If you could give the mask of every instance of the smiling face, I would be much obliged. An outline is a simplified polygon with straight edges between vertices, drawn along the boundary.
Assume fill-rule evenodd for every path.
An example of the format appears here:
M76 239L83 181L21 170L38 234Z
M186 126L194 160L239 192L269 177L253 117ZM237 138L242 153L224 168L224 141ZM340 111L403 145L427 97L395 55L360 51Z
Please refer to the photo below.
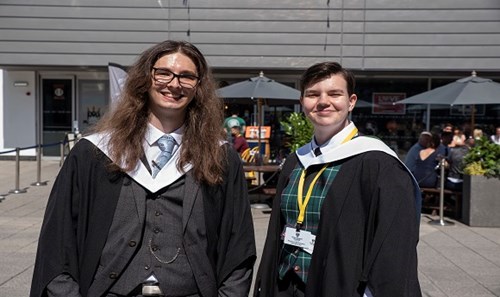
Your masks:
M348 116L349 112L353 109L357 99L355 94L349 95L347 87L347 82L341 74L333 74L331 76L305 87L303 94L300 101L304 112L314 125L315 137L318 144L321 144L339 132L349 124Z
M175 75L169 83L164 80L155 80L154 74L156 70L152 69L152 83L148 92L149 96L149 103L151 114L151 123L158 128L162 128L170 127L170 130L178 128L184 121L187 107L194 97L196 86L192 88L181 86L178 75L190 77L198 77L197 68L193 61L187 56L181 53L177 52L171 54L165 55L156 61L152 68L167 70Z

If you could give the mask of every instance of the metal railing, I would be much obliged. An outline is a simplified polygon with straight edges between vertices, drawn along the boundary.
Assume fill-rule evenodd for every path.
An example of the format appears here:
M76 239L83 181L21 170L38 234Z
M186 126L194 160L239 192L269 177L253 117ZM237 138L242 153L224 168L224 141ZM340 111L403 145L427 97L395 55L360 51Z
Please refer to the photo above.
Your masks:
M429 224L433 225L446 226L454 225L454 223L450 221L444 219L444 194L445 178L446 180L445 173L445 164L446 160L447 159L443 158L439 161L438 167L440 170L440 185L439 190L440 188L439 203L439 219L437 220L433 220L429 221Z
M59 166L62 166L65 158L66 152L66 148L68 148L68 153L72 146L72 142L76 142L81 138L72 133L68 133L62 141L54 143L46 144L38 144L33 146L25 147L17 147L14 149L0 152L0 155L15 152L15 170L14 174L15 178L14 180L15 184L14 189L10 190L7 194L0 194L0 202L5 199L8 194L19 194L27 192L27 188L20 188L20 167L21 159L20 152L24 150L36 148L37 176L37 180L29 185L34 186L43 186L47 185L47 182L41 180L41 156L43 147L60 146L60 159ZM72 134L72 136L68 135Z

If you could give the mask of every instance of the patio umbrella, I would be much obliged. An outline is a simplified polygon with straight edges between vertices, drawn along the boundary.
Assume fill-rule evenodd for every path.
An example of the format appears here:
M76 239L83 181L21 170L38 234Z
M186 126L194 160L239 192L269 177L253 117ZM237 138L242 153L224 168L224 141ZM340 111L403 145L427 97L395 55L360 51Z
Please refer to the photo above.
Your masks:
M482 78L477 76L475 71L473 71L471 76L457 80L454 82L448 84L405 99L394 103L395 104L426 104L430 105L435 104L458 105L492 104L500 104L500 83L495 82L490 79ZM471 117L472 127L474 127L474 108L472 108L472 115Z
M275 81L264 76L264 73L261 71L258 77L250 78L244 81L240 82L221 88L217 90L219 96L225 99L226 102L236 98L247 98L257 103L258 127L258 146L260 151L261 143L261 137L260 132L262 124L262 106L264 98L268 102L272 101L277 104L295 104L299 103L300 93L298 90Z
M355 106L355 110L357 108L370 108L379 106L377 104L366 101L359 99L356 102Z
M270 99L279 101L281 103L298 103L300 96L300 92L296 89L277 82L264 76L264 74L261 70L259 76L250 78L244 81L240 82L218 89L218 96L229 99L240 98L249 98L253 100L257 99Z
M463 78L451 83L431 90L396 102L393 104L428 104L428 106L435 104L458 105L493 104L500 104L500 84L488 79L482 78L477 76L475 70L470 77ZM429 224L449 225L453 223L443 220L444 190L444 158L439 164L441 170L440 185L440 220L432 220ZM430 107L427 110L427 129L429 129ZM472 127L474 127L474 105L471 114L472 114L471 121Z

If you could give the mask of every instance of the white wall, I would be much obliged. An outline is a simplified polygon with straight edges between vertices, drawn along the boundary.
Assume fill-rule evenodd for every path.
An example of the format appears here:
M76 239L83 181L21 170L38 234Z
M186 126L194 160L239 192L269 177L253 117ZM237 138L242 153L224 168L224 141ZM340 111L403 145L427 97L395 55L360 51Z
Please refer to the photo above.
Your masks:
M3 71L3 110L0 109L0 113L3 115L3 126L0 126L0 129L3 133L3 143L0 142L0 150L3 151L18 147L22 148L36 145L36 104L35 95L36 91L35 78L35 71ZM30 149L28 150L21 150L21 155L35 155L36 149ZM15 87L13 82L22 82L20 81L29 83L27 87Z
M4 130L3 128L4 126L3 121L4 123L3 104L3 71L4 70L0 69L0 152L3 151L4 151Z

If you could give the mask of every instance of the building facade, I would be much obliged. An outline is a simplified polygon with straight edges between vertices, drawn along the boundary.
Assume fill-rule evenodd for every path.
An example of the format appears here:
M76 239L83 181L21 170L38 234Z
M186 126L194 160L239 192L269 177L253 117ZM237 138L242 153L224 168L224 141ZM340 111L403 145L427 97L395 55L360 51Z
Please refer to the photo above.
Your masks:
M377 106L355 109L352 117L362 129L371 129L398 150L404 150L415 141L417 132L447 122L462 126L470 117L471 106L432 109L430 119L423 106L394 106L390 103L467 76L474 70L480 75L500 82L500 2L496 0L367 0L281 1L181 0L76 0L70 1L48 0L1 0L0 5L0 67L3 71L3 89L0 99L0 152L17 147L29 147L42 143L45 155L57 155L59 149L55 144L68 132L78 129L84 131L101 117L109 104L108 63L130 66L141 52L157 42L168 39L186 40L196 44L205 55L222 85L234 83L264 72L266 76L282 83L297 87L300 73L314 63L327 60L336 61L355 72L358 84L356 89L361 99ZM487 130L499 125L500 94L499 105L475 106L475 121ZM269 106L265 115L266 124L276 127L287 111L298 110L298 106L285 106L278 110ZM235 106L250 123L255 121L253 103ZM32 150L23 150L23 154L34 155ZM228 101L228 110L234 107Z

